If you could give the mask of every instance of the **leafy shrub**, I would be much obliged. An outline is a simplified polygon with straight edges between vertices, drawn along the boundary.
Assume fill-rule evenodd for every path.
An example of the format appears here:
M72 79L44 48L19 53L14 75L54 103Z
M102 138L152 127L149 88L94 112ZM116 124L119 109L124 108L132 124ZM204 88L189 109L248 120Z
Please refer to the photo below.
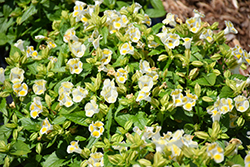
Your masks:
M52 26L53 30L47 36L41 35L35 36L41 45L37 48L28 45L25 51L23 40L18 40L11 48L10 57L6 59L9 65L5 70L1 69L0 73L2 85L0 94L1 98L0 107L4 124L0 128L0 164L7 166L27 165L46 166L163 166L169 165L178 166L192 165L197 166L228 166L233 165L243 166L249 164L249 155L243 150L248 150L249 140L247 136L249 128L249 107L248 92L249 78L239 74L239 68L245 68L249 61L249 54L237 46L231 49L225 44L224 34L231 33L238 33L230 22L226 22L227 28L223 31L215 33L218 23L210 25L201 21L203 15L196 11L194 16L183 23L173 15L169 13L163 23L159 23L150 28L151 20L138 3L116 10L102 10L101 1L95 1L95 5L88 5L82 2L76 1L73 14L63 10L59 20L54 20ZM14 102L7 106L5 98L11 94Z

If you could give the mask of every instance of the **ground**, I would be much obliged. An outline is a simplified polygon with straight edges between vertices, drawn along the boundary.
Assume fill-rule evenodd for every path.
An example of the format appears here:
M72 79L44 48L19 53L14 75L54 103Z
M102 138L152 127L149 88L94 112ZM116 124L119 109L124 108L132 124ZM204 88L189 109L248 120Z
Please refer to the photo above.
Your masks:
M201 13L205 14L205 18L202 20L207 22L211 25L215 22L219 22L219 29L222 30L226 27L224 21L230 20L238 31L238 34L235 35L233 34L226 35L229 46L233 47L236 45L240 45L241 47L249 52L250 50L250 0L162 0L167 13L171 13L176 15L176 16L184 21L188 18L193 17L193 9L197 9Z

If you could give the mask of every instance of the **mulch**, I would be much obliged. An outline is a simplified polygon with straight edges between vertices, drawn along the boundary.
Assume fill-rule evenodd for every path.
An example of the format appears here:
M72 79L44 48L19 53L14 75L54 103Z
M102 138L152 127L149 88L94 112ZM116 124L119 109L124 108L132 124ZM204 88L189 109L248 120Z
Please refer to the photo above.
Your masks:
M205 14L205 18L202 18L203 21L208 22L211 26L215 22L220 22L218 27L220 31L226 28L224 21L231 21L236 29L238 30L238 34L234 35L235 34L229 34L226 36L228 45L231 47L238 45L249 52L250 50L250 0L162 0L166 11L170 13L174 14L184 22L187 18L193 17L193 9L197 9L201 13Z

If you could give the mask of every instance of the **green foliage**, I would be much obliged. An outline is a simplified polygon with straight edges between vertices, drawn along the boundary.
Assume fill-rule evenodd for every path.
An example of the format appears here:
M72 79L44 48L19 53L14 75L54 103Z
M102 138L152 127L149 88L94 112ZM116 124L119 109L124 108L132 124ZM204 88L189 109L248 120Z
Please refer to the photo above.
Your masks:
M249 130L250 126L249 101L247 97L249 93L249 77L238 74L239 68L248 65L250 54L238 47L231 49L225 42L225 36L226 30L216 33L211 30L216 29L216 24L211 26L201 21L202 15L196 12L196 16L183 23L176 23L174 16L169 13L163 23L159 23L151 27L151 21L149 17L160 17L166 14L160 0L145 1L142 5L112 0L104 0L102 4L88 5L94 2L84 2L58 1L33 1L13 1L4 3L1 7L3 13L0 13L1 33L4 37L0 42L2 46L9 42L10 54L6 61L10 65L4 70L0 67L0 119L2 123L0 127L0 165L6 166L91 166L97 166L97 162L104 166L225 166L239 165L243 166L249 163L245 157L249 156ZM13 103L7 104L5 98L10 95L13 99ZM37 46L32 48L33 42L37 41ZM26 41L16 41L20 38ZM148 9L149 3L153 8ZM30 34L32 39L26 38Z

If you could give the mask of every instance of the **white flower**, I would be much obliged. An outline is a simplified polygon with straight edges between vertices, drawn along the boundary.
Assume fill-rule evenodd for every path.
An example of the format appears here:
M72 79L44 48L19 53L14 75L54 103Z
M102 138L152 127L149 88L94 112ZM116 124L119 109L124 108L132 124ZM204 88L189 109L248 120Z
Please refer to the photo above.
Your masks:
M99 112L99 110L98 105L97 105L95 100L92 100L86 104L85 107L86 116L88 117L92 117L94 114Z
M17 95L18 96L26 96L28 92L28 87L26 83L23 83L19 82L14 84L13 85L12 87L14 91Z
M33 90L36 95L40 95L44 93L46 89L45 84L46 86L47 81L42 79L43 80L36 80L34 81Z
M53 130L53 126L49 123L48 118L44 118L46 119L43 121L41 126L42 126L40 130L40 133L43 134L45 133L46 134L49 132L47 131Z
M102 38L103 38L102 35L100 35L95 39L94 40L92 43L95 49L97 49L99 47L99 43Z
M127 79L128 72L124 69L123 68L119 68L116 73L115 76L116 76L116 80L120 83L125 83Z
M192 38L185 37L187 38L182 38L184 41L183 45L185 46L185 49L190 49L191 44L192 40Z
M103 3L103 0L94 0L95 4L95 6L99 5Z
M4 83L5 79L5 75L4 74L5 70L1 67L0 68L0 84L1 82Z
M136 101L139 102L142 100L147 100L145 101L151 102L151 98L150 96L149 98L150 92L145 92L141 90L140 90L138 95Z
M68 154L75 152L79 154L81 154L82 150L82 149L79 148L78 141L72 141L71 141L69 146L68 144L67 151Z
M107 65L111 60L111 57L113 52L109 49L106 49L106 48L102 50L102 58L100 60L103 65Z
M175 19L175 15L170 13L168 13L166 17L162 22L163 23L167 25L168 24L175 27L176 25Z
M51 61L53 62L51 63L56 63L58 59L56 57L50 56L47 58Z
M209 42L211 43L213 40L213 36L212 38L213 33L211 29L205 29L201 34L199 38L201 39L205 39Z
M77 22L81 21L79 20L84 21L84 18L86 18L84 15L84 9L86 5L86 3L79 1L75 1L75 4L73 13L73 17L77 18L76 19L76 23Z
M208 155L212 158L213 158L216 163L219 163L223 161L224 159L224 152L223 148L221 148L217 143L213 143L209 145L208 144L207 151Z
M76 57L81 58L84 54L86 50L86 46L80 42L77 41L75 42L71 45L71 51Z
M34 37L36 38L35 39L39 40L47 38L46 37L42 35L38 35Z
M65 33L63 38L64 42L68 43L70 40L77 41L78 41L78 37L75 35L75 31L74 28L70 28L72 29L68 29Z
M231 33L237 34L238 32L234 27L232 22L230 21L225 21L226 27L224 30L224 33L225 35Z
M135 7L133 13L138 13L138 12L142 7L139 3L135 2L134 5L135 3Z
M33 46L27 46L26 55L28 57L32 57L32 59L34 59L38 58L38 53L36 50L35 51Z
M121 46L120 50L120 54L123 55L129 54L133 55L134 53L134 48L131 44L131 42L127 43L125 43Z
M72 90L73 84L70 82L62 82L60 87L59 88L59 92L57 93L62 94L70 94L71 92L71 88Z
M24 47L23 45L24 41L20 39L13 45L18 48L22 51L24 52L24 50L25 52Z
M146 73L150 73L152 71L150 67L149 62L148 62L145 60L142 61L141 59L139 65L140 71L142 74Z
M186 20L186 23L188 27L191 32L196 33L200 30L201 26L201 21L200 17L193 17L191 18Z
M140 89L144 92L148 92L152 89L153 85L153 79L150 77L146 75L143 75L145 76L140 77L138 83Z
M144 14L144 16L145 20L143 21L142 22L142 23L146 23L146 25L150 26L151 25L151 21L150 17L146 14Z
M102 89L101 94L105 99L108 103L115 103L117 99L118 95L117 88L115 87L114 78L111 82L110 79L105 79L103 88Z
M73 89L72 93L73 97L73 101L76 102L81 102L83 98L85 98L87 96L88 92L87 90L79 86L76 87L78 88Z
M204 18L206 16L198 11L199 10L194 9L193 11L194 13L194 17L197 18Z
M117 99L118 95L117 88L115 87L103 87L102 92L101 90L101 94L105 99L108 103L115 103Z
M237 110L237 111L241 112L245 112L249 107L249 102L246 97L239 95L238 96L234 98L235 103L235 107Z
M175 90L171 92L171 97L172 95L173 102L175 106L182 106L183 104L183 97L184 97L182 93L181 94L182 90L180 89L175 89Z
M140 28L132 27L130 28L126 31L126 35L128 35L131 41L136 43L140 40L141 34L140 30L138 29Z
M57 47L57 45L52 41L46 41L47 44L49 49L51 49Z
M70 73L73 74L80 74L82 72L83 68L82 67L83 63L81 62L79 58L74 58L70 59L67 63L68 67L69 65Z
M30 106L30 112L31 110L30 115L33 119L36 119L43 110L42 107L41 98L39 97L35 97L34 96L33 101Z
M103 134L104 130L103 124L104 125L101 121L97 121L94 123L92 122L89 126L89 131L91 132L91 136L96 137L94 138L98 138Z
M87 161L88 167L104 167L104 158L102 153L100 152L94 152L96 153L92 153L91 152L90 157Z
M63 106L69 107L73 105L73 103L72 99L69 94L63 93L61 95L60 93L58 100L60 103L60 105L65 105Z

